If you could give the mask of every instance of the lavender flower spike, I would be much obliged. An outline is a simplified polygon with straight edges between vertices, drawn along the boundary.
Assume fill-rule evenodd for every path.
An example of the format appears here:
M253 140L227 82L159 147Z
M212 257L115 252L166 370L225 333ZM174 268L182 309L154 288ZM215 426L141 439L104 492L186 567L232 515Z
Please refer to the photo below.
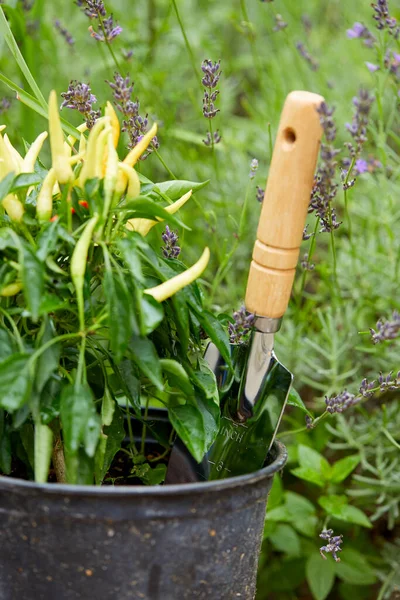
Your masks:
M233 314L234 323L229 323L228 330L231 344L242 344L246 342L254 322L255 315L247 312L243 305L240 309Z
M255 175L259 165L258 160L255 158L251 160L250 167L249 179L254 179Z
M395 339L398 335L400 331L400 314L398 311L394 311L392 316L392 320L387 320L379 319L376 325L377 331L371 328L370 330L373 343L376 344L386 340L391 340Z
M91 89L89 85L75 80L71 80L67 91L62 93L61 96L64 99L61 105L61 109L66 107L74 110L78 110L85 118L87 126L90 130L92 128L95 122L100 116L100 111L93 110L92 105L97 102L96 96L91 93Z
M104 41L110 42L114 40L118 36L122 33L123 29L119 26L114 24L112 14L108 18L103 21L104 31L96 32L91 25L89 28L92 37L101 42L106 42Z
M164 257L169 258L177 258L181 252L181 248L178 245L178 236L175 232L171 231L167 224L165 231L162 235L162 239L165 245L162 249Z
M333 536L333 529L328 529L330 530L325 530L320 533L319 537L327 541L328 543L320 548L320 553L322 557L326 560L327 558L323 552L331 553L333 557L336 562L340 562L340 558L337 555L337 553L342 551L341 545L343 542L343 535Z

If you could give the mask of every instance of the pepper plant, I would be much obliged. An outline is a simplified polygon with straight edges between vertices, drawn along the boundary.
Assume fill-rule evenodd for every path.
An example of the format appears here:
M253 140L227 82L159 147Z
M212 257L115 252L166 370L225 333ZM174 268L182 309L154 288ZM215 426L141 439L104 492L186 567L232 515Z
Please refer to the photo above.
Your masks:
M126 467L123 480L140 477L145 483L161 483L166 470L161 458L168 453L168 440L158 439L162 449L149 458L145 444L148 408L155 403L166 408L174 432L182 439L196 460L200 460L217 434L219 417L218 395L215 378L202 357L204 338L210 336L228 361L229 342L219 321L203 309L202 291L196 280L207 266L210 251L206 247L198 262L187 269L174 253L163 252L148 241L147 234L162 221L188 229L175 214L189 199L193 191L204 185L178 180L155 184L135 171L135 165L155 136L155 124L121 161L117 153L120 125L110 102L87 136L85 123L65 138L54 91L49 98L49 131L52 165L48 170L38 157L48 133L43 132L21 157L6 134L0 136L0 196L1 202L0 253L0 473L44 482L51 481L97 485L109 480L109 471L117 453L123 453ZM135 419L143 424L142 442L135 440L132 423Z

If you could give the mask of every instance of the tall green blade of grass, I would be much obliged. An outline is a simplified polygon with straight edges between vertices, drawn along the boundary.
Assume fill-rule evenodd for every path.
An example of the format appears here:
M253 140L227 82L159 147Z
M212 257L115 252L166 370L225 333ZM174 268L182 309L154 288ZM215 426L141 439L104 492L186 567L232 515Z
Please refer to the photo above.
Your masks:
M6 42L13 56L22 72L34 95L41 105L47 112L47 104L45 99L30 70L23 57L12 32L6 19L3 9L0 6L0 39Z
M24 104L46 119L48 119L48 113L47 106L43 107L39 101L12 81L0 73L0 81L6 85L17 94L18 99ZM79 139L81 135L77 129L67 121L65 119L61 118L62 127L65 133L73 136Z

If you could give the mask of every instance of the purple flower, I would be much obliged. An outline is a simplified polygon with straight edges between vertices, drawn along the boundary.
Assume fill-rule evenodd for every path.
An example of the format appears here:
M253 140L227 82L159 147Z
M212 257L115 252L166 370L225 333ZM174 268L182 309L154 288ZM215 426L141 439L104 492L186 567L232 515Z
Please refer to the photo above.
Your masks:
M376 325L377 331L370 329L373 343L376 344L387 340L391 340L395 339L398 335L400 331L400 313L395 310L392 315L392 320L379 319Z
M210 132L206 132L206 138L202 140L204 144L208 147L212 145L213 141L214 145L219 143L222 139L218 129L213 134L212 138Z
M355 22L352 29L348 29L346 33L347 33L347 37L350 39L361 38L365 28L361 23L357 22Z
M351 406L353 406L359 402L360 398L351 393L345 390L336 396L329 397L325 396L326 411L332 414L337 413L341 413L347 409Z
M305 60L309 65L312 71L314 71L318 70L319 66L318 62L312 56L308 51L305 46L302 42L298 42L297 44L296 42L296 47L300 54Z
M347 37L350 39L364 39L364 45L368 47L372 47L376 40L372 33L369 30L369 29L357 21L353 26L353 28L347 30Z
M275 32L278 32L284 29L288 26L288 23L284 21L281 15L280 14L276 14L278 15L275 15L275 24L273 28L274 33Z
M202 64L201 68L204 74L201 81L204 87L205 87L203 99L203 113L204 117L211 119L215 117L220 110L215 107L215 102L218 96L219 91L215 89L219 81L222 72L220 70L220 60L213 63L210 59L205 59Z
M333 557L336 562L340 562L340 558L337 555L337 553L342 551L341 545L343 542L343 535L333 536L333 529L328 529L330 530L325 530L320 533L319 537L328 541L327 545L320 547L320 554L324 559L328 558L324 555L324 552L331 553Z
M367 128L369 120L369 116L372 105L375 99L366 89L360 89L358 95L353 98L353 105L355 106L355 110L351 124L347 122L346 128L354 139L357 145L355 149L350 143L348 146L350 152L353 157L360 153L363 145L367 139Z
M4 97L0 100L0 114L2 114L9 110L9 109L11 106L11 101L9 98L5 97Z
M178 257L181 251L181 249L178 244L178 236L176 232L171 231L167 224L165 231L162 235L162 239L165 245L162 249L163 254L165 258L169 258L170 259Z
M368 70L372 73L373 73L379 70L380 69L379 65L374 64L370 62L366 61L365 64L366 65Z
M307 271L311 271L315 269L315 264L309 262L309 254L307 253L305 253L300 263L302 268Z
M246 342L249 334L252 328L254 323L255 315L247 312L243 305L238 311L234 312L233 316L234 322L228 324L228 330L231 344L241 344Z
M312 233L308 233L308 224L304 227L303 231L302 240L305 241L311 238L314 234Z
M71 80L67 92L63 92L60 96L64 99L61 105L61 109L66 108L79 111L85 118L88 129L91 129L96 121L100 116L100 111L93 110L92 105L97 102L96 96L91 93L91 89L89 85L75 80Z
M256 198L259 203L262 203L264 198L265 192L266 191L262 188L258 186L256 186Z
M90 18L98 18L99 16L104 17L106 16L106 10L104 5L103 0L76 0L77 6L81 7L86 15Z
M359 159L356 160L355 165L355 170L357 174L362 174L368 171L368 162L364 159L359 158Z
M113 17L111 14L108 18L103 21L104 33L102 29L98 32L95 31L92 26L88 27L92 37L101 42L106 42L104 41L110 42L114 40L118 36L122 33L123 29L119 26L114 24Z
M106 81L113 91L114 102L118 110L123 114L125 118L122 124L122 130L128 133L130 141L128 147L133 148L140 140L147 131L148 121L147 114L143 117L139 115L140 104L138 100L133 101L132 96L134 84L128 75L124 78L118 72L114 72L114 82ZM146 152L141 156L140 160L145 160L149 155L153 151L159 148L158 136L154 136Z
M249 179L254 179L255 175L259 165L258 160L255 158L251 160L250 167Z
M67 29L63 27L58 19L57 18L54 22L55 27L60 33L65 40L70 46L74 45L75 41L71 34L69 33Z
M395 18L391 17L389 11L388 0L378 0L376 3L371 5L374 9L374 13L373 17L377 24L377 30L387 30L389 34L393 35L397 39L399 36L400 31Z

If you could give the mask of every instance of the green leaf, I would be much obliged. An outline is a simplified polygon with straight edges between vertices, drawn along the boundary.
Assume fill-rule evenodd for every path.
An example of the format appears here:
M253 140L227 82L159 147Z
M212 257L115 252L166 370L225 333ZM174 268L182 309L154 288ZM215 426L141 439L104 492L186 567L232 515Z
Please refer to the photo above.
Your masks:
M140 253L138 251L138 242L135 236L128 234L121 240L118 240L117 245L123 259L129 270L132 277L142 283L146 283L142 272L142 265L140 257Z
M178 200L182 196L191 190L195 193L204 187L209 183L209 180L201 182L194 182L183 180L175 180L173 181L168 181L156 184L153 189L155 191L159 191L163 194L167 195L172 201Z
M275 549L286 554L290 556L299 556L301 551L300 540L299 536L296 532L290 525L286 524L279 524L269 538Z
M192 380L203 392L208 399L212 399L217 406L219 406L219 395L217 383L215 375L211 368L209 366L206 360L200 357L199 364L202 370L192 371L190 373Z
M197 462L201 462L208 448L207 443L207 438L204 426L203 414L196 406L188 404L179 406L168 406L168 412L170 421L178 435L191 453Z
M338 461L333 465L330 480L333 483L338 483L344 480L356 467L360 461L360 455L353 455L344 458Z
M306 564L306 578L314 599L317 600L325 600L331 591L334 584L335 576L335 564L333 560L328 559L324 561L319 553L312 553L309 557Z
M130 359L123 359L120 364L117 371L122 390L127 396L136 413L140 415L141 410L140 397L140 382L138 378L138 371L136 366Z
M125 436L124 421L123 413L117 405L116 405L111 424L109 426L104 428L104 434L101 434L99 443L95 457L95 474L96 484L100 485L109 469L116 454L119 450L122 442Z
M268 509L267 516L268 523L269 522L289 522L292 520L290 514L288 510L285 506L278 506L272 509Z
M137 198L137 199L127 202L117 210L124 213L126 219L137 218L142 218L154 220L161 219L176 226L179 226L187 230L191 230L181 220L164 209L161 205L154 202L143 196Z
M289 392L288 398L287 400L287 404L294 406L300 409L305 413L312 418L313 418L312 414L310 412L306 407L303 402L299 394L293 386L292 386Z
M28 399L30 384L30 379L28 365L28 355L18 353L11 356L0 363L0 406L9 412L13 412L23 406Z
M316 532L317 519L315 506L310 501L299 494L292 492L285 492L285 507L291 516L291 522L294 528L305 536L308 537L313 537Z
M17 192L29 187L37 185L42 182L42 177L36 173L22 173L15 177L10 190L12 192Z
M14 172L10 172L1 180L0 185L0 202L9 194L15 177L15 173Z
M323 479L328 479L331 471L331 468L327 460L319 453L313 449L308 446L300 444L298 448L298 460L301 468L308 468L318 472L322 475Z
M41 231L37 239L38 249L36 255L38 259L42 262L46 261L47 257L57 248L58 237L58 233L60 226L57 220L45 225Z
M268 496L267 505L268 515L270 510L282 505L284 501L284 496L282 480L280 476L278 476L273 478L273 482L271 490Z
M192 305L192 308L202 327L211 340L219 350L227 365L231 365L231 358L229 338L226 331L217 318L216 318L208 311L200 311Z
M102 401L101 413L102 421L102 425L110 426L112 422L115 409L117 404L110 391L107 385L104 390L104 395Z
M40 394L51 375L58 369L61 350L61 346L58 344L52 344L49 348L42 353L36 363L35 370L36 375L35 382L35 386L38 393ZM46 322L45 331L41 341L42 345L54 338L54 328L50 319L46 318Z
M150 467L144 474L142 478L143 482L147 485L157 485L161 484L164 480L166 475L167 467L165 464L158 464L152 468Z
M360 509L348 504L348 498L344 495L330 495L328 496L322 496L317 500L320 505L327 513L336 518L351 523L357 524L371 529L372 526L367 516Z
M160 362L163 373L166 375L168 382L171 387L175 387L181 389L183 393L187 396L194 396L194 390L187 373L181 364L174 360L168 359L161 359Z
M29 309L33 321L37 321L40 313L40 307L44 290L45 269L43 264L37 257L28 245L24 245L21 253L22 255L20 259L22 264L22 277L23 289L27 305Z
M135 362L144 375L160 390L163 390L164 386L163 382L161 366L155 346L150 339L141 337L134 335L131 339L129 345L129 350L132 357Z
M305 467L299 467L292 470L291 471L292 474L299 478L312 483L320 487L324 487L325 482L323 478L319 472L313 469Z
M0 327L0 362L4 360L14 353L16 349L15 347L15 343L13 339L7 329Z
M118 274L114 275L111 270L107 270L104 279L104 290L106 298L108 310L108 316L110 343L110 348L116 362L119 363L124 355L128 346L131 336L134 331L134 318L132 310L132 300L129 296L128 291Z
M348 583L358 585L373 585L376 581L376 577L373 569L369 564L363 554L352 548L345 548L341 554L341 562L335 564L336 573L339 578Z
M47 426L38 422L35 424L34 449L34 467L35 481L38 483L43 483L47 482L53 447L53 431Z
M161 303L157 302L153 297L147 294L141 294L139 301L140 308L141 324L140 322L142 336L146 336L153 332L164 319L164 309Z
M67 385L63 390L60 403L60 412L66 456L68 481L73 484L77 481L79 473L79 460L77 459L78 451L83 444L88 457L93 457L100 431L100 420L95 408L93 396L90 387L86 384L76 384Z

